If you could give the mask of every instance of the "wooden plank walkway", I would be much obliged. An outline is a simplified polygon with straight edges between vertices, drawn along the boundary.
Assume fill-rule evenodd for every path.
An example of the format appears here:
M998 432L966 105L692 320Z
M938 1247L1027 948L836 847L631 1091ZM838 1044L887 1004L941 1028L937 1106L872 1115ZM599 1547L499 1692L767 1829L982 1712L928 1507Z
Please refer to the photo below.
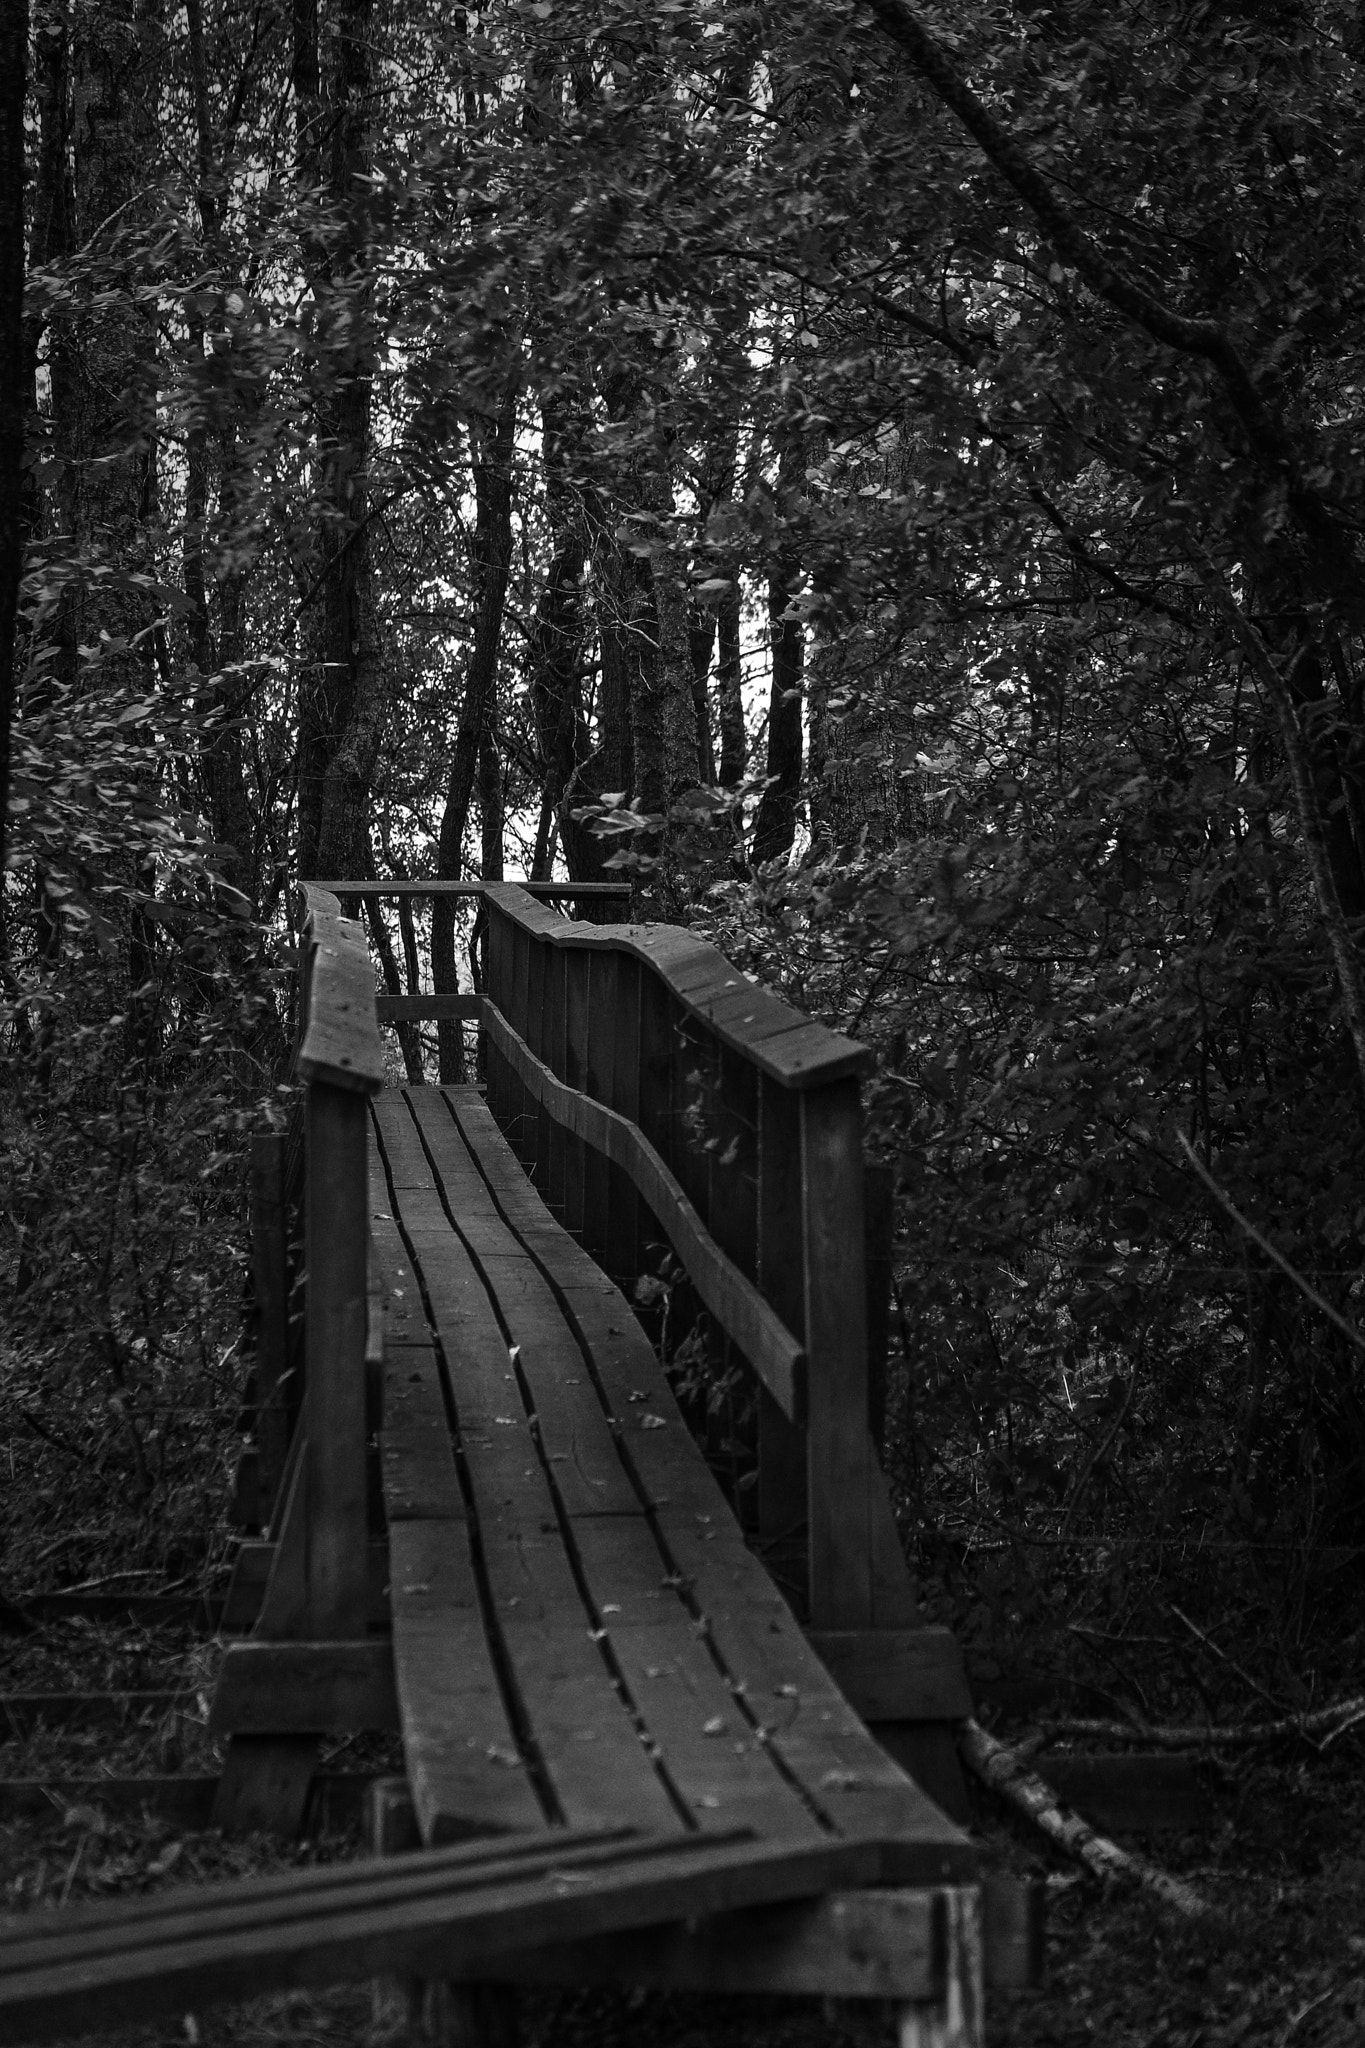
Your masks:
M384 1308L383 1479L388 1525L394 1664L409 1777L423 1839L433 1845L496 1830L624 1825L655 1836L741 1826L774 1843L874 1837L887 1846L883 1882L936 1885L972 1879L973 1847L883 1751L835 1686L743 1537L680 1413L653 1350L624 1298L542 1203L474 1088L387 1089L372 1100L370 1225Z
M324 890L306 887L295 1076L304 1083L293 1133L263 1136L253 1151L257 1445L252 1525L225 1608L252 1636L224 1647L210 1725L227 1740L213 1818L228 1830L298 1830L328 1732L400 1730L407 1778L371 1788L371 1862L351 1878L218 1888L167 1903L56 1915L52 1927L0 1929L0 2040L13 2019L51 2034L72 2020L162 2009L187 1984L221 1993L338 1978L382 1962L457 1984L632 1982L897 1998L901 2048L979 2048L982 1974L1018 1984L1035 1970L1034 1915L1020 1887L983 1886L973 1845L914 1781L959 1789L950 1723L971 1709L957 1645L921 1621L870 1428L879 1269L867 1238L858 1077L867 1054L750 985L707 945L671 928L568 924L515 888L481 886L479 994L387 997L408 1019L477 1020L486 1086L389 1087L364 932ZM629 1303L607 1275L650 1274L662 1239L688 1277L680 1297L711 1362L743 1360L756 1393L758 1540L802 1551L801 1624L745 1540Z

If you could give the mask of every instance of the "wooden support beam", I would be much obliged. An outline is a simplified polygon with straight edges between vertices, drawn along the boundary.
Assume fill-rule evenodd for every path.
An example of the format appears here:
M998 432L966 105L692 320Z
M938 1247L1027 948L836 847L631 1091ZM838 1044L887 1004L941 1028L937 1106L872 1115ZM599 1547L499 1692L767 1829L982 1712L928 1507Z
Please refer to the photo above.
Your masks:
M847 1631L814 1631L807 1638L846 1698L873 1730L882 1746L951 1819L966 1827L971 1823L972 1809L957 1750L954 1725L974 1710L961 1650L951 1631L941 1628L910 1627Z
M365 1628L367 1597L366 1346L368 1315L368 1111L363 1095L316 1079L307 1091L305 1220L307 1295L305 1399L308 1419L308 1593L310 1633L329 1639L357 1638Z
M903 2004L898 2013L898 2048L984 2048L984 1951L980 1889L976 1887L946 1890L939 1895L942 1902L941 1990L935 1998Z
M525 1951L505 1965L506 1981L547 1987L593 1985L734 1993L803 1994L861 1999L929 2000L942 1995L948 1912L942 1888L885 1887L853 1891L836 1889L814 1899L633 1931L628 1941L595 1939ZM1042 1982L1044 1889L1034 1882L996 1876L981 1884L980 1924L984 1981L991 1990L1026 1990ZM421 1845L412 1799L404 1779L378 1779L370 1789L368 1829L372 1854L403 1855Z
M807 1638L841 1691L866 1722L961 1720L974 1710L961 1650L953 1633L946 1628L930 1627L917 1629L811 1630Z
M516 1958L506 1980L545 1986L600 1985L725 1994L808 1995L855 1999L932 2000L940 1995L942 1895L927 1889L892 1888L831 1892L818 1899L726 1916L711 1916L635 1933L627 1943L589 1939L570 1948L533 1951Z
M214 1789L211 1825L229 1838L269 1833L287 1841L299 1836L308 1810L319 1745L317 1735L265 1735L235 1731L229 1738L222 1773Z
M390 1643L383 1641L236 1643L227 1646L221 1663L209 1723L211 1732L257 1735L390 1731L400 1726Z
M850 1840L778 1845L708 1834L622 1841L538 1829L530 1842L513 1838L461 1850L431 1851L340 1869L198 1887L192 1893L35 1915L0 1957L0 2039L52 2039L136 2017L140 2021L214 2000L369 1977L380 1970L421 1975L491 1973L499 1956L686 1919L700 1911L728 1912L876 1882L882 1855L875 1844Z
M260 1529L268 1518L269 1506L264 1496L260 1450L254 1445L245 1445L239 1454L233 1481L230 1512L232 1522L238 1529L253 1530Z
M281 1483L289 1442L287 1217L284 1192L284 1136L274 1130L253 1134L251 1156L252 1277L255 1303L257 1425L256 1435L259 1458L259 1521L267 1520Z
M252 1630L261 1618L267 1589L276 1558L278 1543L264 1539L248 1539L240 1543L219 1621L219 1627L226 1634L245 1634ZM368 1622L371 1627L387 1622L388 1544L382 1539L371 1539L368 1546Z

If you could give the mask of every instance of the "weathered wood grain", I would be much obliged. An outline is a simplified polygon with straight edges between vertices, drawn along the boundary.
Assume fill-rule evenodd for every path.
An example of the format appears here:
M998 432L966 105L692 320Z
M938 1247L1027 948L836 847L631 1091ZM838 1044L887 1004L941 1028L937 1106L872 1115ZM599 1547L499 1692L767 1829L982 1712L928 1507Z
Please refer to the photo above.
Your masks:
M365 1354L368 1318L368 1117L364 1098L315 1078L307 1090L306 1106L305 1252L307 1291L305 1402L308 1416L309 1517L308 1572L310 1628L317 1635L336 1639L363 1633L365 1622L367 1511Z
M383 1086L385 1074L383 1051L376 1022L374 973L363 928L358 922L341 917L337 900L320 892L316 885L304 885L303 894L307 913L304 936L305 958L306 1020L297 1052L296 1069L301 1079L323 1081L334 1087L368 1094Z
M808 1019L745 979L714 947L672 927L627 924L596 926L567 922L528 898L516 884L489 884L484 886L491 917L502 916L543 943L558 948L610 950L636 958L694 1015L726 1043L748 1056L755 1066L789 1086L800 1088L869 1071L872 1058L867 1048Z
M403 1520L392 1527L391 1580L394 1669L404 1737L404 1757L422 1839L430 1845L543 1824L547 1817L528 1773L491 1656L466 1526L448 1521Z
M211 1732L265 1735L397 1729L399 1723L390 1643L379 1641L240 1642L227 1645L220 1665L209 1722Z
M843 1694L866 1722L963 1719L974 1710L961 1650L953 1633L946 1628L882 1629L855 1631L812 1631L807 1639Z
M803 1995L861 2000L930 1999L942 1996L941 1909L933 1889L885 1889L833 1892L819 1899L643 1930L626 1945L612 1938L589 1938L565 1947L536 1950L507 1962L507 1980L523 1984L624 1986L725 1995Z
M439 896L483 896L491 885L479 880L440 880L391 879L379 882L326 880L310 885L343 900L373 895L382 898L424 899ZM576 900L593 901L629 901L632 889L628 883L602 882L549 882L523 881L513 885L537 902L550 903Z
M460 1450L468 1477L499 1654L561 1813L569 1820L614 1818L657 1831L681 1826L679 1812L645 1748L604 1656L590 1635L596 1617L586 1608L564 1547L550 1474L563 1471L565 1489L585 1478L585 1509L594 1500L592 1452L584 1447L570 1467L543 1461L509 1353L508 1337L470 1254L448 1223L434 1184L430 1191L402 1190L401 1212L416 1249L420 1224L432 1233L420 1255L423 1287L453 1386ZM432 1107L445 1119L453 1176L462 1157L471 1176L468 1194L482 1187L438 1091L414 1091L413 1104L428 1118ZM619 1463L599 1409L602 1477L610 1475L641 1522L639 1502L624 1489ZM551 1341L528 1332L528 1353ZM572 1345L561 1320L559 1343ZM528 1379L539 1369L528 1357Z
M252 1896L252 1882L201 1889L192 1905L134 1901L122 1918L102 1909L99 1921L81 1920L81 1910L32 1918L62 1923L7 1942L0 1966L0 2027L10 2039L50 2038L135 2015L143 2018L225 1997L372 1976L378 1969L424 1975L477 1972L501 1954L687 1918L699 1908L728 1911L875 1881L881 1861L875 1845L850 1842L775 1846L695 1837L659 1848L647 1843L612 1861L567 1846L519 1863L482 1851L462 1871L431 1861L462 1852L434 1851L370 1862L364 1891L317 1887ZM161 1906L159 1914L136 1910L143 1903Z
M728 1713L762 1726L781 1763L830 1826L855 1830L884 1818L889 1832L899 1833L900 1880L939 1883L970 1875L976 1861L970 1843L886 1755L828 1677L757 1558L747 1550L721 1491L687 1430L652 1348L622 1297L587 1254L561 1229L538 1234L535 1252L591 1355L593 1374L614 1423L621 1452L663 1541L667 1575L658 1584L617 1572L622 1618L603 1617L623 1635L656 1610L653 1589L685 1601L732 1695ZM471 1090L443 1090L469 1145L512 1215L520 1199L532 1221L538 1212L488 1111Z
M870 1626L874 1613L870 1493L872 1458L868 1429L866 1305L861 1118L856 1081L844 1080L806 1091L800 1098L802 1251L805 1345L809 1363L807 1436L810 1621L817 1628Z
M284 1137L274 1130L253 1134L251 1152L251 1216L252 1282L255 1301L257 1440L260 1457L260 1520L267 1519L283 1476L290 1427L287 1383L289 1354L287 1220L284 1192Z
M662 1157L632 1122L560 1082L496 1012L490 1012L484 1028L536 1104L622 1169L672 1241L702 1300L731 1338L786 1415L799 1420L803 1416L805 1396L805 1353L752 1284L710 1238L700 1217Z

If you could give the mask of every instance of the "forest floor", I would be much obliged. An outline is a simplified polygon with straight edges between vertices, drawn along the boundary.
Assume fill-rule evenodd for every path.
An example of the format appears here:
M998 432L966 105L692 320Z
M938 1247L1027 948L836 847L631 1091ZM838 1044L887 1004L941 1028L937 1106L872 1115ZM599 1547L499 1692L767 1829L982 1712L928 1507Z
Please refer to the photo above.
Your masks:
M1157 1838L1148 1852L1201 1889L1212 1910L1193 1924L1134 1894L1103 1892L983 1803L977 1826L990 1865L1043 1878L1048 1894L1048 1981L1042 1991L989 1999L988 2048L1306 2048L1346 2048L1365 2041L1365 1762L1355 1736L1322 1755L1281 1752L1241 1764L1213 1789L1212 1817L1197 1835ZM61 1619L32 1637L0 1639L0 1693L128 1687L176 1692L176 1703L125 1729L42 1729L0 1741L0 1778L42 1780L213 1771L217 1761L204 1727L211 1649L182 1632ZM54 1796L43 1812L0 1811L0 1909L14 1913L350 1855L360 1850L359 1834L328 1836L283 1850L260 1839L238 1842L108 1810L93 1797L69 1804ZM895 2039L888 2014L875 2008L792 2001L581 1994L524 1996L521 2015L525 2048L864 2048ZM393 2042L372 2015L369 1987L351 1987L321 1996L290 1994L103 2036L113 2048L348 2048Z

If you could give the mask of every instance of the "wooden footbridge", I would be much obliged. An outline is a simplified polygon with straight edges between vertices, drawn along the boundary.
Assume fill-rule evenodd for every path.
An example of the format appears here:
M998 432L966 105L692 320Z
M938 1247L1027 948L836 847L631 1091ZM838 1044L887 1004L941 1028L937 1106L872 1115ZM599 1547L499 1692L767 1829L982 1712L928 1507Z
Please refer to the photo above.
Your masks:
M224 1647L212 1717L228 1745L215 1818L227 1828L297 1829L324 1733L400 1733L404 1771L373 1789L371 1859L345 1867L9 1922L0 1945L0 2039L23 2039L219 1996L385 1971L456 1986L584 1982L822 1993L895 2000L905 2044L978 2042L983 1982L1021 1983L1031 1968L1027 1905L1020 1891L983 1885L962 1815L950 1725L971 1709L956 1643L922 1624L868 1423L882 1289L870 1288L859 1095L865 1052L752 985L710 947L671 927L571 921L518 885L480 885L476 996L379 997L363 929L342 907L370 884L306 887L296 1131L255 1148L256 1445L243 1478L264 1533L243 1546L227 1610L250 1630ZM689 1330L684 1354L747 1374L756 1392L738 1486L723 1491L630 1300L642 1276L655 1336ZM390 1085L380 1026L431 1018L478 1026L477 1085Z

